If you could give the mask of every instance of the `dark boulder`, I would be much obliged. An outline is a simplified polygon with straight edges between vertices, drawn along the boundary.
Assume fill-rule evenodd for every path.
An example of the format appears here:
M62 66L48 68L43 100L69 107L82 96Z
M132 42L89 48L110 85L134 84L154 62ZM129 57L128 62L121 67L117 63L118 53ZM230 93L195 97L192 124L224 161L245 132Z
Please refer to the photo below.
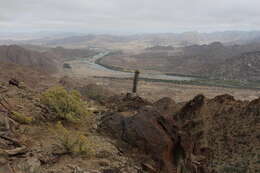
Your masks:
M176 127L171 124L157 111L153 107L149 106L144 106L136 115L129 117L125 117L119 114L111 114L106 116L103 120L103 123L99 126L102 130L127 143L134 147L136 147L145 153L151 155L153 159L157 162L156 166L158 171L167 172L172 172L175 168L173 159L175 145L177 144L178 136Z
M10 79L9 81L9 85L13 85L14 86L19 87L19 83L20 83L18 80L13 78L14 79Z

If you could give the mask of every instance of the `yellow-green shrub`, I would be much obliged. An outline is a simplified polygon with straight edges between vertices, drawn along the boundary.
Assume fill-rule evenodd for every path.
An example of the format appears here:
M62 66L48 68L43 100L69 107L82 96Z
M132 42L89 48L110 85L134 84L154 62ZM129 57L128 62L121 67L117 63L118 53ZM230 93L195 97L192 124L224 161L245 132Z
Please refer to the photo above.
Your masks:
M67 153L78 155L85 155L89 156L93 154L93 149L92 145L90 141L88 141L87 137L82 134L81 132L77 131L71 131L65 128L61 123L62 122L58 122L55 127L55 129L50 130L54 133L56 140L57 138L57 145L63 149L65 149Z
M11 118L18 122L22 124L28 124L32 123L33 119L32 117L25 116L24 114L17 112L13 111L11 115Z
M45 104L48 107L53 111L56 117L55 116L56 119L65 120L69 122L78 122L85 116L89 114L89 113L90 112L86 111L84 103L81 99L80 94L76 91L69 91L71 92L66 91L63 87L55 87L48 90L42 94L41 99L41 103Z

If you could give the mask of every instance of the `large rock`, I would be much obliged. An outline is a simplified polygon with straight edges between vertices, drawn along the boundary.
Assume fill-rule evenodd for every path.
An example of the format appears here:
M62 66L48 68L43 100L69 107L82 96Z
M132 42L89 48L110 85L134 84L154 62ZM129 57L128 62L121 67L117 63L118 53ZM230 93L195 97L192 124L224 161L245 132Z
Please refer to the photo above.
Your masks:
M176 130L174 126L167 121L165 119L160 113L150 106L142 107L136 115L129 117L125 117L120 114L111 114L104 117L103 122L100 126L101 129L120 139L133 146L138 148L145 153L151 155L153 159L157 162L156 168L158 171L171 172L175 170L173 154L175 152L174 149L178 141L178 135Z

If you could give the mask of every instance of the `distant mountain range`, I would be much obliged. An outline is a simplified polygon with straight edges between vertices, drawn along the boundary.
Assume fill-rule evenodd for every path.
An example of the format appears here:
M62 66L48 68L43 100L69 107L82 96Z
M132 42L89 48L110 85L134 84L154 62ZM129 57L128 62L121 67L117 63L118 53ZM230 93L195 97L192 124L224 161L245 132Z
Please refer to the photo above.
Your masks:
M228 31L224 32L205 33L191 32L179 33L147 34L125 35L120 36L118 35L95 35L65 34L53 35L49 36L44 35L36 37L24 37L24 39L14 39L13 37L9 37L5 36L0 39L0 44L30 44L46 46L53 46L51 47L62 46L68 48L94 48L117 49L137 49L158 46L171 46L180 47L187 46L195 44L208 44L214 42L220 42L226 45L239 44L247 44L253 42L260 42L260 31L253 31L249 32L241 31Z

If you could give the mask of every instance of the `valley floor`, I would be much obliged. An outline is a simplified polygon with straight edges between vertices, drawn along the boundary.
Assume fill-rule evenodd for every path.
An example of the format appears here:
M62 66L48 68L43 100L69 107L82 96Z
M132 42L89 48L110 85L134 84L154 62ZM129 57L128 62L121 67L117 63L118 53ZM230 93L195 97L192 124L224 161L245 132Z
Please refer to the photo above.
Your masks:
M227 88L217 87L199 86L191 85L184 85L168 83L158 82L151 82L139 81L139 95L149 100L154 101L159 99L163 97L169 97L173 99L178 102L184 102L193 98L199 94L203 94L208 98L212 98L218 95L229 94L240 100L252 100L258 98L260 95L260 90L240 89ZM120 92L125 93L131 91L132 84L132 80L120 79L112 79L100 78L96 79L96 83L101 84L110 88L116 92Z
M258 98L260 95L260 90L230 88L209 86L202 86L196 85L180 84L161 82L156 82L140 80L138 87L139 91L139 95L149 100L154 101L159 99L163 97L170 97L178 102L183 102L191 99L195 96L199 94L204 94L207 98L212 98L218 95L227 94L233 95L236 99L245 100L252 100ZM73 78L77 78L86 83L95 83L106 87L112 90L117 93L122 93L131 92L132 86L132 80L126 78L122 78L119 73L92 68L87 68L86 65L76 61L72 62L71 61L72 69L66 70L65 74Z

